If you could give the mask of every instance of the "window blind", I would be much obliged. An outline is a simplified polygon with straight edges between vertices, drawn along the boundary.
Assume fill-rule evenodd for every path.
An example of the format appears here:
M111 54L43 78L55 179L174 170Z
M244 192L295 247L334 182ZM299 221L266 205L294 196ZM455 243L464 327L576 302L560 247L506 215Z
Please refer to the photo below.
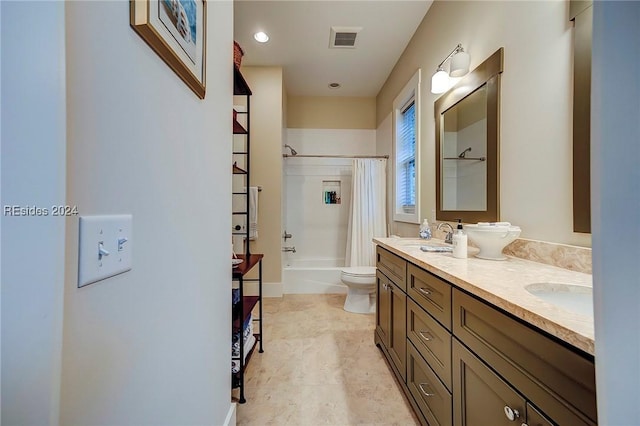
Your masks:
M398 212L409 214L415 214L415 199L416 195L415 186L416 181L415 176L416 132L416 128L415 99L411 99L401 111L398 118L397 129L396 162L397 195L396 198L398 204L396 208Z

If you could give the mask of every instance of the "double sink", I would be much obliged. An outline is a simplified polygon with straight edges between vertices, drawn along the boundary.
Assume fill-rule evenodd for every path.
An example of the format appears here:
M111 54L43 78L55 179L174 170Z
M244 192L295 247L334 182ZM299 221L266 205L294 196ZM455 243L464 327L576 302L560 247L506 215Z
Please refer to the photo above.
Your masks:
M591 287L581 285L550 282L531 283L524 287L528 293L550 304L570 312L593 318L593 292ZM414 248L426 252L451 252L451 245L431 240L428 243L424 242L421 243L414 240L402 245L406 248Z

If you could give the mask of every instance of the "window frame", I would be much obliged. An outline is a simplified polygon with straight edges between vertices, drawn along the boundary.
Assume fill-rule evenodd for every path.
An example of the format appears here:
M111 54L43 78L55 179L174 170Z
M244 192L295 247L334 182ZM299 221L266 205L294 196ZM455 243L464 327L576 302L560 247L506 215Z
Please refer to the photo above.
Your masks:
M420 109L421 71L419 68L393 101L393 197L393 221L420 224L420 147L421 143L420 122ZM399 177L398 150L399 146L398 142L400 130L399 123L403 113L409 107L412 101L415 106L415 150L414 154L415 168L415 180L414 184L415 192L415 207L413 213L406 213L400 205L398 186L399 184Z

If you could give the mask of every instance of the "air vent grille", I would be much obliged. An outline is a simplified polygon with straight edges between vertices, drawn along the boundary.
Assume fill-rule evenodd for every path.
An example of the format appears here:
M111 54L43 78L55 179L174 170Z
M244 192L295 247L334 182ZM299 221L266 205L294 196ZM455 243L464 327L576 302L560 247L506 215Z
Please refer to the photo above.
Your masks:
M356 39L357 33L341 32L337 32L335 39L335 46L340 47L354 47Z
M331 27L330 41L329 48L355 48L358 34L362 29L361 27Z

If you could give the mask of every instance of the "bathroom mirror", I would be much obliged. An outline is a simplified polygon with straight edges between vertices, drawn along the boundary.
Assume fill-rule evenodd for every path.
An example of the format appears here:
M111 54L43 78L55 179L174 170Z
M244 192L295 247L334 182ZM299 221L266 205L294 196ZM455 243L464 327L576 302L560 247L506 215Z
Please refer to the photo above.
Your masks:
M499 115L500 75L503 69L503 47L467 75L435 102L436 142L436 220L453 221L460 219L467 223L499 220Z

